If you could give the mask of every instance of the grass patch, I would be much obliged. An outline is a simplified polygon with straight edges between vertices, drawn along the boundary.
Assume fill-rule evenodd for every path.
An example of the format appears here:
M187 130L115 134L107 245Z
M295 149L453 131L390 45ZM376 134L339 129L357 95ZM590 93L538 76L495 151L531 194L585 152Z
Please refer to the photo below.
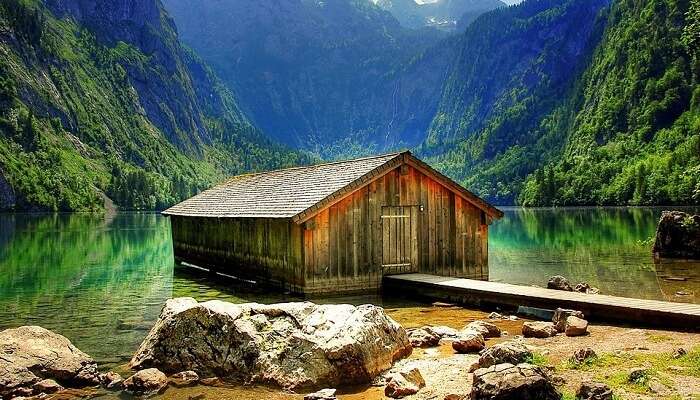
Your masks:
M533 353L531 357L529 357L526 361L527 363L539 366L546 366L550 364L549 361L546 356L543 355L539 353Z
M647 340L650 342L654 343L658 343L667 342L672 340L672 338L666 335L648 334L647 335Z

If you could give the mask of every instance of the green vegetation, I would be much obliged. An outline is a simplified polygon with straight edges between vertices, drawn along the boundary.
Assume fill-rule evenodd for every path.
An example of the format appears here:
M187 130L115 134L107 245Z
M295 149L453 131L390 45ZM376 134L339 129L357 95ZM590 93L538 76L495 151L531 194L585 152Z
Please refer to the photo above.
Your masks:
M591 14L593 2L575 2L563 0L539 0L495 12L477 20L467 32L465 49L449 80L439 112L433 122L428 140L421 150L440 168L480 194L498 203L532 206L567 205L617 205L700 204L700 7L697 0L616 1L609 5L598 3L598 19ZM551 38L539 45L537 37L555 29L562 31L560 43ZM557 63L560 58L566 60L566 45L583 50L567 62ZM586 43L578 36L566 37L572 26L589 35ZM487 80L492 75L514 77L509 80ZM541 50L528 58L530 47L538 45Z
M135 43L124 42L113 27L90 28L73 18L59 18L37 0L8 0L0 3L0 28L8 33L0 41L0 181L7 180L16 197L15 204L0 204L0 208L39 210L98 210L102 208L105 194L123 209L161 209L187 197L231 174L307 162L308 157L287 150L268 141L242 116L232 96L194 55L179 45L175 32L170 25L150 20L149 44L160 47L157 53L146 53Z

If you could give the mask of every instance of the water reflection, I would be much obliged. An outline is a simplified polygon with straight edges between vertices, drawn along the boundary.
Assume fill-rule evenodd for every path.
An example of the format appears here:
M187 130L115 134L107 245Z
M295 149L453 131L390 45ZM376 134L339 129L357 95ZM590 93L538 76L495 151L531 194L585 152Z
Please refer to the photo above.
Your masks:
M663 209L659 208L606 208L562 209L522 209L514 208L505 210L504 218L492 225L490 232L490 280L512 283L543 286L549 277L556 274L564 275L574 282L585 281L601 289L603 293L622 296L684 302L700 302L696 294L700 289L700 262L680 262L666 261L657 265L652 257L650 238L654 235L657 222Z
M37 324L67 336L80 348L95 357L102 366L108 368L123 364L127 361L156 319L164 302L171 297L192 296L200 300L219 299L234 302L273 302L299 300L294 297L254 287L235 286L228 282L214 283L205 275L174 267L172 252L169 220L156 214L129 213L105 217L78 214L50 215L0 214L0 329L28 324ZM696 262L667 262L654 265L648 245L640 243L653 234L661 209L511 210L506 211L506 217L492 226L490 241L491 278L498 281L543 285L551 274L562 274L575 281L586 280L608 294L676 301L700 302L700 264ZM327 302L374 303L398 310L419 306L402 299L385 299L375 296L329 298Z

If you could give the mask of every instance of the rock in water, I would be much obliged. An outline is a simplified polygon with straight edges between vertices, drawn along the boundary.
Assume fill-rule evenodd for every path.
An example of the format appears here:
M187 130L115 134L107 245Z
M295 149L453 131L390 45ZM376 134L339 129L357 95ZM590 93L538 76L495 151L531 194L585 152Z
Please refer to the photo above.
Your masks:
M550 278L547 285L548 288L551 289L567 291L574 291L569 281L565 277L557 275Z
M433 347L438 345L441 339L440 335L429 327L423 327L410 330L408 332L409 341L413 347Z
M464 327L462 332L465 333L475 332L481 334L485 338L495 338L501 336L501 329L493 323L487 321L477 320L468 324Z
M8 329L0 332L0 397L10 397L41 393L42 387L52 386L51 391L56 387L46 382L35 387L34 385L49 379L68 387L80 387L99 384L99 376L96 363L92 358L75 347L67 338L38 326L24 326L14 329Z
M690 215L686 213L678 211L664 211L658 224L653 249L654 254L660 257L675 258L700 259L700 215Z
M557 308L554 312L552 319L553 324L554 323L555 327L558 332L564 332L566 327L566 321L569 316L574 316L583 319L585 318L583 313L576 310Z
M499 364L507 363L514 364L518 364L526 362L531 359L533 355L531 351L521 343L514 341L508 341L506 342L500 343L484 350L481 354L477 364L476 364L474 369L481 368L487 368Z
M268 305L254 304L234 304L218 301L199 303L191 298L176 298L167 302L158 320L129 363L134 368L157 367L166 372L193 370L201 376L214 376L251 382L272 383L288 389L315 388L351 384L369 383L377 375L391 367L393 362L410 354L412 349L405 330L385 313L382 308L371 305L318 305L308 302Z
M566 336L582 336L587 334L588 321L574 316L569 316L566 320L565 332Z
M473 333L466 333L452 342L452 346L454 350L458 353L462 354L473 353L483 350L485 346L485 342L483 337L481 334Z
M613 400L613 395L612 391L608 385L602 383L594 382L583 382L577 391L576 396L576 400Z
M335 400L338 398L334 395L336 394L336 389L330 388L326 388L313 393L308 394L304 396L304 400Z
M562 397L556 390L549 377L544 370L539 367L528 364L513 365L506 363L477 370L474 374L474 381L472 395L472 400L558 400Z
M557 330L552 322L524 322L522 329L522 333L524 337L529 338L546 338L554 336L557 334Z
M387 384L385 388L385 395L394 398L400 398L411 395L416 394L419 390L425 386L425 382L419 370L415 368L410 368L389 374L387 378Z
M156 368L150 368L139 371L124 381L123 385L126 390L138 395L152 395L160 392L168 385L168 380L165 374Z

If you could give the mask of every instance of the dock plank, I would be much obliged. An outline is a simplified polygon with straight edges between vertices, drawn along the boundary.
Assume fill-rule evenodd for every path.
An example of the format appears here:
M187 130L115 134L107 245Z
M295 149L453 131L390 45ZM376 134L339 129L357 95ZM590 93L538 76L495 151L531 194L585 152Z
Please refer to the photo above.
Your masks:
M679 327L694 331L700 331L700 305L652 300L627 298L600 294L594 295L503 283L439 276L427 274L405 274L384 277L384 290L415 293L423 297L481 305L529 306L553 309L558 307L575 309L583 311L589 319L622 321L647 325L672 326Z

